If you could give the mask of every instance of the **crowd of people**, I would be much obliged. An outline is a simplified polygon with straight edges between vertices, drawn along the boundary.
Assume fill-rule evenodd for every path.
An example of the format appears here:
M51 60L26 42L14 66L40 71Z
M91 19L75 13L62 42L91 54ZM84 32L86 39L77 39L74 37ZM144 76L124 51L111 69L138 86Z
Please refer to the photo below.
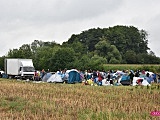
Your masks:
M145 79L149 84L154 83L160 83L160 75L155 73L143 70L138 70L134 72L133 70L124 70L120 71L118 70L114 71L112 70L105 72L106 71L99 72L101 71L92 71L88 70L90 71L86 71L85 76L86 74L86 80L91 79L93 79L91 80L95 82L93 83L95 83L99 82L97 83L101 84L101 81L104 79L106 79L106 82L109 82L111 86L112 85L115 83L121 82L120 81L121 76L127 76L127 78L130 82L130 86L131 84L132 86L133 80L134 77L139 78L136 81L137 85L142 85L143 80Z
M135 77L142 77L146 79L150 84L154 82L160 83L160 75L152 72L150 72L143 70L142 71L138 70L134 72L133 70L123 70L121 71L117 70L115 71L111 70L107 71L91 70L87 70L83 71L77 70L80 74L80 76L82 83L86 85L89 84L93 84L102 85L102 80L106 79L105 80L111 85L114 85L115 82L118 82L118 80L120 77L121 76L125 74L125 75L129 76L130 82L131 85L133 81L134 76ZM52 73L48 70L47 69L47 73L43 68L42 71L35 71L34 80L38 81L43 79L43 78L46 74L50 74ZM55 73L58 73L61 77L63 81L64 79L64 82L67 82L68 78L68 74L67 69L63 69L65 70L60 70ZM143 79L138 79L137 82L138 85L141 85L143 81Z

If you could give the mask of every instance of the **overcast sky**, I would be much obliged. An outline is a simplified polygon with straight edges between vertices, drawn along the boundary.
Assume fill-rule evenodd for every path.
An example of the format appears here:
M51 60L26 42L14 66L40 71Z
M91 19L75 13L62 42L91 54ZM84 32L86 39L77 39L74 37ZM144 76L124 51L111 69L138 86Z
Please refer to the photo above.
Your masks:
M159 25L160 17L160 0L0 0L0 52L0 56L6 55L10 48L11 49L18 48L24 44L31 44L34 40L51 41L56 41L57 43L61 43L68 40L72 34L80 34L82 31L97 27L104 28L112 27L118 25L124 25L137 27L139 30L143 29L148 32L149 36L148 37L149 42L148 46L156 55L156 56L160 57L160 23Z

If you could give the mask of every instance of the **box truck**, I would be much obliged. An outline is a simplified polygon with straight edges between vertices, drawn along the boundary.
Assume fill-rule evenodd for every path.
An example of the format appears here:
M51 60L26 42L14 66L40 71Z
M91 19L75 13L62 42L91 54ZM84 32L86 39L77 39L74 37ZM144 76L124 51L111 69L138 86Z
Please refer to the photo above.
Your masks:
M6 58L4 62L5 74L7 74L8 78L13 78L28 79L33 79L35 70L32 60L33 59L27 59L11 58Z

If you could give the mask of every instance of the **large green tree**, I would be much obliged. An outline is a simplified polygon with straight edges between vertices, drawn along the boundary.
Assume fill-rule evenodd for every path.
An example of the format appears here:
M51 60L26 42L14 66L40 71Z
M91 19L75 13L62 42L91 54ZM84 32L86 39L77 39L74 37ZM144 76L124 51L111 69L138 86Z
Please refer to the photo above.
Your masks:
M48 69L52 70L54 68L51 66L52 62L52 58L53 60L55 53L61 48L57 46L53 47L43 46L44 47L39 47L34 54L33 60L34 62L35 67L40 70L43 69L47 70Z
M137 60L137 56L135 52L131 50L127 50L129 51L126 51L125 58L126 62L130 64L136 64ZM142 57L140 61L142 62L140 63L144 63L144 62Z
M102 57L104 57L108 60L105 62L110 63L120 63L122 59L120 52L118 50L115 45L111 45L110 42L109 43L107 39L103 37L103 38L100 39L100 40L95 46L97 54L98 55Z
M146 31L142 30L137 30L139 29L133 26L116 26L112 27L103 29L105 30L106 37L110 40L111 44L115 45L122 55L125 55L125 52L131 50L135 52L136 54L141 53L147 53L148 47L148 41L147 39L148 35Z
M21 54L19 50L17 49L10 49L6 57L13 58L21 58Z
M62 48L60 49L56 52L54 56L51 60L52 61L50 65L55 70L68 68L67 69L75 68L74 63L74 62L76 59L75 54L75 50L74 52L73 48Z
M32 58L32 53L31 48L29 44L26 44L22 45L19 49L20 55L21 53L21 58Z
M122 60L124 63L125 61L125 55L126 51L134 51L136 54L141 53L147 54L147 50L149 50L148 45L148 33L144 30L140 30L137 28L133 26L118 26L118 25L116 26L107 28L99 29L101 28L94 29L90 29L81 33L77 35L72 35L70 39L66 42L65 43L71 44L78 41L82 43L88 52L91 52L96 50L99 49L99 51L101 51L100 55L104 54L103 55L105 56L103 51L106 49L106 44L103 40L103 42L99 42L102 40L99 38L106 38L110 44L116 46L116 48L119 52L121 54ZM102 48L98 48L97 44L98 43ZM113 53L109 54L110 55Z
M9 50L7 57L12 58L32 58L32 53L31 48L29 44L24 44L18 49Z

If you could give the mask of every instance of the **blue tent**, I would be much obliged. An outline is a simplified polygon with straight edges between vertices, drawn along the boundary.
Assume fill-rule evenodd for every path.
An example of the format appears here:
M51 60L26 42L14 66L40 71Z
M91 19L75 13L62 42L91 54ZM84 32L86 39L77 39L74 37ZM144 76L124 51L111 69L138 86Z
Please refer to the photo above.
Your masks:
M130 85L131 83L130 78L131 77L126 74L123 74L121 78L120 83L123 85Z
M69 73L68 83L71 84L78 82L81 82L80 73L79 72L75 70L71 70Z
M47 80L53 75L49 72L47 73L46 73L42 79L43 82L47 82Z
M122 75L121 81L125 81L130 80L130 76L126 75Z
M155 80L151 77L145 77L145 78L150 85L152 81L153 81Z

